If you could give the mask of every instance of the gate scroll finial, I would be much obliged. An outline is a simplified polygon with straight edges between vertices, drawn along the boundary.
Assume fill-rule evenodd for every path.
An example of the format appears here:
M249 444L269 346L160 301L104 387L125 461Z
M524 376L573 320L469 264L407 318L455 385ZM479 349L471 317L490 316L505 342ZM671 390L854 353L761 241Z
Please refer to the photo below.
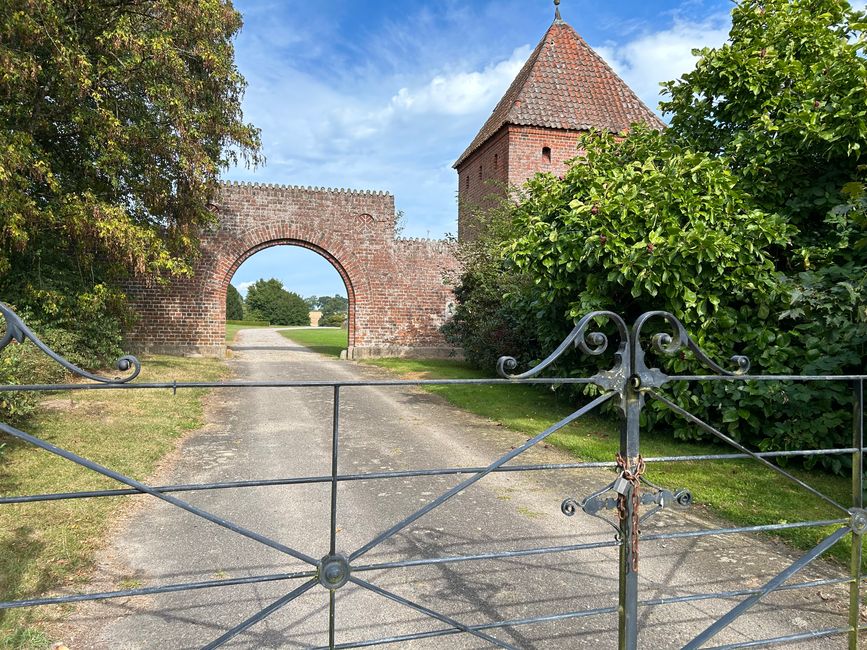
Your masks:
M510 379L526 379L536 376L562 356L572 347L578 348L585 354L592 356L598 356L602 354L608 349L609 341L607 336L602 332L591 328L595 327L597 319L606 318L615 324L621 343L619 353L623 351L628 338L628 329L624 320L617 313L606 311L596 311L588 314L579 320L571 332L556 349L544 360L526 372L518 374L511 374L507 372L517 368L517 361L514 357L508 356L501 357L497 363L498 374L502 377Z
M514 357L505 356L498 359L497 370L501 377L520 380L534 377L550 366L573 347L590 356L598 356L607 351L609 344L608 336L597 328L598 321L607 320L614 325L619 339L619 346L616 352L616 365L612 370L599 373L593 378L600 387L611 390L622 390L622 383L630 378L638 382L637 388L647 388L659 386L668 380L668 376L658 369L645 366L645 349L642 343L643 330L650 319L661 319L670 328L671 332L658 332L650 336L650 348L659 355L670 356L687 348L702 366L720 375L731 376L744 376L750 371L749 358L740 354L729 357L736 369L728 370L713 361L693 340L680 320L670 312L658 310L646 312L637 318L630 329L620 315L610 311L594 311L581 318L559 346L545 359L529 370L518 374L511 374L518 364Z
M141 370L141 363L135 356L129 355L122 356L116 363L117 369L122 372L132 371L127 376L111 378L99 376L89 372L72 363L54 351L39 338L7 304L0 302L0 313L5 321L6 330L0 342L0 352L13 341L22 344L28 339L46 355L74 374L100 383L111 384L121 384L129 382L136 378Z

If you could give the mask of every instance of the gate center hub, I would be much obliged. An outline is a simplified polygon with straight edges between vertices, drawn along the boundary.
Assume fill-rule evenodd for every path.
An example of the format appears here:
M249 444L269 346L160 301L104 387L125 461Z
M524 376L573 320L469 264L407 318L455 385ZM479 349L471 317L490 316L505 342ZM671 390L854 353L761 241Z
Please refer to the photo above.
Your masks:
M345 585L349 579L351 571L347 558L340 554L324 556L320 561L318 568L318 577L321 585L330 590L335 590Z
M850 510L851 518L850 526L853 532L858 535L863 535L867 530L867 510L859 508L853 508Z

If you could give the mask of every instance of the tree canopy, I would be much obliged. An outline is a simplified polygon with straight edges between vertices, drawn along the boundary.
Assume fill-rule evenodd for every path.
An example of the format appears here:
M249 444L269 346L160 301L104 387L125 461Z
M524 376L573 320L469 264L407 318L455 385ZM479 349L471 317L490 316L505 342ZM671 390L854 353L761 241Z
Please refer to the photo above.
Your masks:
M129 273L144 273L161 279L189 273L195 255L197 229L212 219L208 207L220 170L239 158L253 164L259 163L259 131L243 121L240 104L245 84L235 65L232 40L242 25L240 16L228 0L88 0L72 3L55 0L8 0L0 11L0 119L5 127L0 133L0 289L3 299L57 324L68 318L70 331L81 321L123 318L123 294L118 285Z
M272 325L295 326L310 325L308 305L304 299L296 293L287 291L279 280L273 278L268 280L260 279L248 288L246 302L250 317L255 320L262 320L269 321Z
M337 294L333 296L311 296L305 299L309 308L320 311L322 315L319 321L319 326L340 326L344 324L347 316L349 304L348 298Z
M689 147L722 157L740 186L761 208L783 214L797 229L795 245L785 251L785 264L797 271L845 257L851 259L848 240L852 225L830 211L845 198L840 192L850 183L859 184L867 134L867 43L867 12L856 10L845 0L748 0L737 4L732 13L733 25L728 42L718 48L708 48L695 52L701 56L694 70L664 85L668 98L661 106L671 117L670 136ZM850 184L848 192L858 191Z

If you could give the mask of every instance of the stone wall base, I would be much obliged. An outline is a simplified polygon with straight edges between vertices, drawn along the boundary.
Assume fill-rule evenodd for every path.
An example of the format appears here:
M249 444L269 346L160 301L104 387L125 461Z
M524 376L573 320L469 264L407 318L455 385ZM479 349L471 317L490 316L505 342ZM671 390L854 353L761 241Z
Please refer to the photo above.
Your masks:
M133 343L127 346L124 346L124 350L137 356L144 355L164 355L194 357L226 358L227 345L203 345L181 344L149 344L145 345Z
M342 359L390 358L435 359L448 359L463 360L463 355L460 349L445 346L439 347L383 346L354 346L340 353Z

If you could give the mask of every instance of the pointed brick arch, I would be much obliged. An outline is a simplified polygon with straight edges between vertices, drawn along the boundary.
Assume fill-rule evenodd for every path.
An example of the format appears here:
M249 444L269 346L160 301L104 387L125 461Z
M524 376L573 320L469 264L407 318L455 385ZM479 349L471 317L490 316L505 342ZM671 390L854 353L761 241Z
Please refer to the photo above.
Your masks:
M450 287L443 282L444 275L458 269L450 245L442 241L395 239L394 196L384 193L230 183L223 185L214 208L218 218L215 227L201 236L201 255L192 278L177 281L165 288L142 280L130 283L127 291L138 319L128 338L133 348L141 351L222 355L225 351L225 297L228 284L241 263L257 252L276 245L294 245L313 250L329 261L345 281L350 303L349 332L349 357L392 355L441 355L450 353L438 329L448 315L453 296Z

